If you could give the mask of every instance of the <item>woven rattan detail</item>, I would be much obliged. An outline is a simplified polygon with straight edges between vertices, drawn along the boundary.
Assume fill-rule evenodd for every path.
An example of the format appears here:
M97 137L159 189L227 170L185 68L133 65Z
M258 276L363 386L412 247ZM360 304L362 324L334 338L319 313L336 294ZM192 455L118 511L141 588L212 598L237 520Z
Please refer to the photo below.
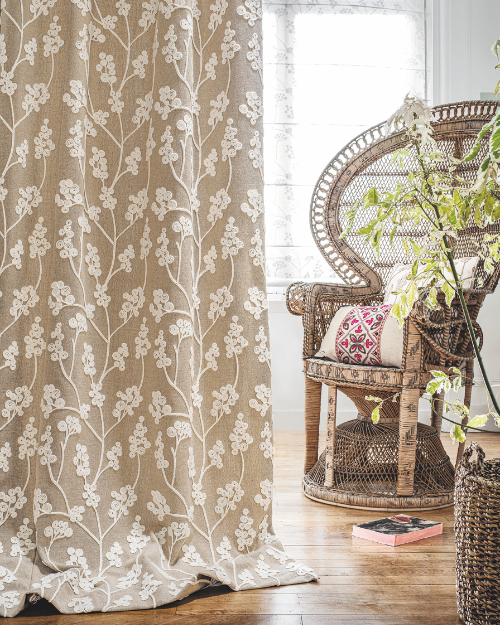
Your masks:
M456 559L458 612L467 625L500 625L500 593L498 589L498 581L500 577L500 459L484 461L484 454L478 443L473 443L465 451L457 473L455 497L455 536L457 551ZM469 459L475 450L477 454L477 460L471 463Z
M428 233L426 221L422 221L418 227L408 225L407 231L398 233L391 244L388 233L382 237L378 258L371 246L365 246L364 237L355 234L359 228L376 217L377 208L360 210L354 221L352 233L341 239L340 235L346 224L345 213L372 187L391 190L415 168L416 161L410 149L401 169L391 162L393 152L408 143L405 133L399 131L384 136L384 122L359 135L331 160L323 172L316 186L311 203L311 229L318 247L329 264L342 281L353 287L355 292L375 294L384 290L390 270L396 263L409 262L402 244L402 237L410 234L417 243L424 240ZM438 147L449 157L459 158L471 148L482 125L495 114L498 104L493 101L473 101L435 107L432 111L432 123ZM477 228L471 218L470 227L461 232L454 251L455 258L476 255L476 243L481 242L485 231ZM473 181L479 165L485 156L482 151L473 161L459 165L457 173L466 180ZM494 290L499 277L500 267L489 278L480 265L479 276L485 278L485 289ZM489 228L493 231L500 231L496 223Z
M332 361L326 358L310 358L305 361L307 376L318 381L332 382L365 388L375 386L382 388L395 389L395 393L402 386L403 380L403 375L401 370L387 367L377 367L340 363ZM425 380L422 379L421 386L425 389Z
M335 433L334 468L333 485L330 490L333 502L336 493L348 493L353 499L356 495L387 498L397 497L399 428L397 424L376 424L356 419L338 426ZM415 463L414 496L441 495L449 496L454 487L454 472L450 459L445 452L436 428L418 423ZM325 477L325 451L304 479L304 485L320 487L324 487Z
M379 412L379 424L391 423L395 424L399 423L400 405L400 396L396 395L391 391L377 391L377 397L388 400L382 403ZM371 401L366 399L366 390L361 388L343 387L342 392L348 396L354 403L358 411L358 420L366 421L372 423L371 415L373 410L377 405L377 401Z
M311 207L311 227L318 247L344 284L294 283L287 290L287 306L291 313L302 317L304 332L303 353L306 388L305 406L306 450L304 489L306 495L318 500L341 505L382 509L443 507L453 502L453 469L440 444L436 430L440 430L443 404L437 400L432 422L436 429L428 437L418 422L418 402L430 378L429 370L436 369L447 372L452 365L466 374L465 405L470 406L473 371L473 350L460 303L457 297L447 306L442 292L438 293L438 307L431 312L419 302L405 321L402 369L344 364L315 356L337 311L344 306L370 306L382 303L389 272L395 263L408 262L400 236L394 238L394 246L385 235L380 244L380 257L375 257L373 250L356 231L376 216L367 209L357 211L353 230L344 238L339 237L345 225L345 213L372 187L390 189L414 168L415 161L410 151L402 169L391 163L393 151L408 144L403 132L394 132L385 137L381 123L354 139L326 167L315 189ZM368 429L367 439L349 447L371 477L360 477L358 481L346 477L346 470L337 475L339 438L349 435L336 426L337 391L341 391L353 400L358 410L360 427L371 428L370 415L376 403L364 399L368 395L387 398L396 393L400 394L396 402L384 401L379 427L388 427L384 445L375 448L384 456L373 482L371 440L376 431ZM496 113L498 102L464 102L434 108L432 114L434 136L441 150L449 157L459 158L471 147L481 128ZM484 278L484 288L466 290L464 294L478 340L482 344L482 332L476 321L485 296L495 289L500 275L500 262L490 277L486 276L480 262L478 269L479 277ZM481 230L471 223L453 244L455 257L475 256L487 229ZM318 460L319 421L322 383L328 385L328 404L326 468ZM481 158L480 153L475 161L459 166L461 177L472 181ZM422 242L427 234L424 221L402 233ZM497 223L488 230L500 231ZM460 443L457 458L464 448Z

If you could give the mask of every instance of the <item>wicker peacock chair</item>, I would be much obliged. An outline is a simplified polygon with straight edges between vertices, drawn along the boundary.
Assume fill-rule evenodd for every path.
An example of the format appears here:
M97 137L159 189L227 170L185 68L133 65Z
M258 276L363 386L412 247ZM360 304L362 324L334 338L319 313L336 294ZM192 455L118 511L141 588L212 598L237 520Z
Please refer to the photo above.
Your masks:
M293 314L302 316L304 331L303 352L306 394L305 404L306 448L304 493L312 499L342 506L392 510L404 508L425 509L445 507L453 503L454 469L440 441L442 403L437 401L431 427L418 422L418 402L430 377L429 370L457 366L466 377L465 403L470 406L474 356L464 317L457 298L447 308L441 293L439 309L429 314L418 302L405 324L402 368L345 364L315 357L331 321L339 307L353 305L369 306L382 303L389 273L394 264L408 262L400 239L390 244L388 235L382 239L379 258L361 236L351 234L341 239L346 211L372 187L389 188L412 169L414 162L410 152L403 169L391 163L391 153L407 144L404 133L396 131L385 137L381 123L360 135L346 146L325 168L315 188L311 206L311 227L316 243L327 261L345 284L293 283L287 291L287 308ZM497 103L493 101L473 101L440 106L433 108L434 139L445 154L459 158L469 150L481 128L496 113ZM466 290L466 301L478 335L482 338L476 319L486 294L494 292L500 275L500 263L489 277L480 264L475 275L484 278L483 288ZM456 258L475 255L485 232L472 225L455 241L454 254ZM347 395L357 406L358 419L336 426L337 388ZM322 383L328 385L328 417L326 449L318 460L318 442ZM376 404L364 398L368 395L388 398L399 392L397 402L383 402L379 424L372 424L371 413ZM462 178L472 180L484 154L479 154L475 161L459 166ZM353 233L373 216L366 210L357 212ZM423 224L410 235L417 242L427 234ZM497 223L488 230L500 231Z

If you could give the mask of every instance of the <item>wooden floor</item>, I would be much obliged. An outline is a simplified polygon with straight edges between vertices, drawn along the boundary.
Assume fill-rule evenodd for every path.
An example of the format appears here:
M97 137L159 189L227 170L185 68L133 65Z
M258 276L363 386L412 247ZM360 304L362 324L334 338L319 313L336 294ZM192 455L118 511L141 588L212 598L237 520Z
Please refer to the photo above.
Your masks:
M260 590L250 590L237 593L221 587L198 593L182 601L155 610L106 614L74 615L60 615L47 602L41 601L24 612L13 621L16 625L133 625L137 624L174 625L457 625L461 622L456 613L453 525L453 508L424 513L426 518L443 522L444 535L393 548L351 537L352 525L380 517L381 513L346 509L313 502L303 496L300 488L303 457L303 432L276 432L275 437L276 453L274 515L274 528L286 546L289 554L302 560L321 576L320 582ZM500 436L483 434L476 436L485 450L487 458L500 456ZM444 445L453 459L455 451L448 435L443 435Z

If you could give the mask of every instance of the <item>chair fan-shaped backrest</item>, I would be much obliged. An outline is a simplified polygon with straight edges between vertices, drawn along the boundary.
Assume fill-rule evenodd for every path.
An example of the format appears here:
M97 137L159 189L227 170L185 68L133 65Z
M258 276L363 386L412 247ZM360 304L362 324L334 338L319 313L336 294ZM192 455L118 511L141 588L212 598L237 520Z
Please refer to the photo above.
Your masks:
M384 292L389 273L394 264L410 262L402 246L402 237L409 234L417 243L427 235L426 223L421 223L418 228L408 226L407 230L398 234L390 244L389 233L381 239L379 258L371 246L365 243L364 237L353 233L376 216L376 210L363 209L357 212L351 234L341 239L340 235L346 224L346 212L372 187L389 190L416 168L416 162L411 153L405 159L403 167L391 163L393 152L408 144L404 131L383 136L383 123L359 135L337 154L324 170L316 186L311 205L311 226L314 238L321 252L337 274L346 284L368 293ZM496 112L498 104L494 101L474 101L438 106L433 109L432 123L438 147L447 155L459 158L471 148L481 128ZM456 258L476 255L475 242L480 242L486 232L472 225L461 233L460 239L456 243L454 254ZM479 154L475 160L460 166L460 175L467 180L473 181L484 154ZM498 279L498 271L484 283L486 288L494 288ZM496 223L492 230L500 231Z

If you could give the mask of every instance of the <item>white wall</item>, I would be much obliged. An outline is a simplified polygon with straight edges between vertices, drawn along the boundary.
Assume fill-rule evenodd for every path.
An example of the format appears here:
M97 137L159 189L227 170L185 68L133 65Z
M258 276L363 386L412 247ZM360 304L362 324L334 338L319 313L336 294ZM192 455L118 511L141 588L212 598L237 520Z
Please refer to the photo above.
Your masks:
M493 92L500 72L494 69L496 61L490 50L491 46L500 36L500 2L496 0L427 0L428 12L433 16L428 31L428 42L431 61L428 66L431 73L431 81L429 96L432 103L437 104L466 100L479 99L481 93Z
M493 91L500 74L500 70L494 71L495 59L490 50L491 45L500 35L500 0L428 0L428 10L432 17L432 26L428 34L428 43L431 54L429 97L433 104L480 98L481 93ZM304 428L304 385L301 354L302 348L302 329L301 318L289 314L284 301L270 301L270 338L272 354L274 424L275 430L300 430ZM500 385L500 286L496 293L487 298L478 319L485 336L483 358L492 383ZM355 406L347 397L339 393L338 421L342 422L356 417ZM485 393L480 389L473 389L471 414L482 414L488 411ZM420 406L421 421L429 423L430 414L427 402L421 399ZM325 429L326 415L325 411L326 403L323 397L322 429ZM481 379L476 365L475 378ZM489 423L487 429L494 429Z

